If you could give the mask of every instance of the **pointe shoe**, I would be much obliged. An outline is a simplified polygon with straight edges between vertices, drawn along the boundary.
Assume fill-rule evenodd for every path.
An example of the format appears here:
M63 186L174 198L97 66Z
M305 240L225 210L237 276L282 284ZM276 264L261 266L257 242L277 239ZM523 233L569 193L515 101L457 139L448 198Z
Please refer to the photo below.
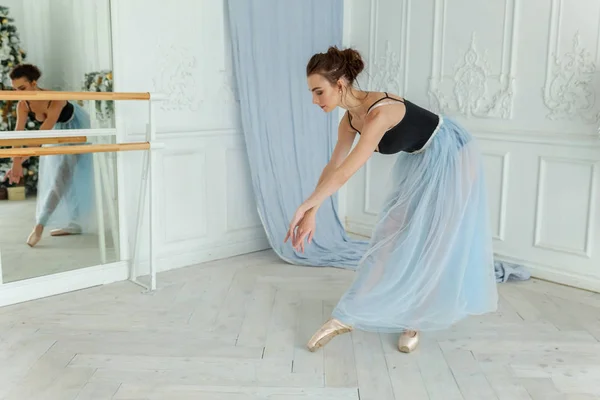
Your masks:
M315 333L309 341L307 345L309 351L313 352L322 347L326 344L334 337L338 335L352 331L352 327L348 325L344 324L337 319L331 318Z
M414 351L417 346L419 342L419 332L413 331L405 331L400 337L398 343L398 348L400 352L407 353Z
M41 236L43 231L43 226L39 225L37 225L29 235L26 243L31 247L33 247L41 240Z
M50 231L50 235L55 237L58 236L78 235L82 233L82 231L80 227L76 225L72 224L74 225L69 225L68 227L60 229L54 229Z

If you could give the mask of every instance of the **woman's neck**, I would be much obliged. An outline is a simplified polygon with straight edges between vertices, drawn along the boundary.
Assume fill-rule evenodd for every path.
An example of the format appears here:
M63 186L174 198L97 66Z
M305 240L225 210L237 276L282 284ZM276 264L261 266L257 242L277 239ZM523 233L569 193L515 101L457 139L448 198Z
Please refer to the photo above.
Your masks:
M370 93L365 91L350 88L345 94L341 102L340 107L354 114L359 115L363 114L366 110L366 100L369 96Z

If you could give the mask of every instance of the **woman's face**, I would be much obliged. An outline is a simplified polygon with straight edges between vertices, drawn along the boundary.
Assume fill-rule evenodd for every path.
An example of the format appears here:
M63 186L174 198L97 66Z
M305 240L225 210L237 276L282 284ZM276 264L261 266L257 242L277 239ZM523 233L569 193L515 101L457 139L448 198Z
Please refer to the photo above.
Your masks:
M340 88L333 85L320 74L313 74L307 77L309 90L312 91L313 103L321 107L326 112L332 111L339 105L341 98Z
M12 80L12 86L15 90L20 91L27 91L36 90L36 82L34 81L29 81L26 77L23 77Z

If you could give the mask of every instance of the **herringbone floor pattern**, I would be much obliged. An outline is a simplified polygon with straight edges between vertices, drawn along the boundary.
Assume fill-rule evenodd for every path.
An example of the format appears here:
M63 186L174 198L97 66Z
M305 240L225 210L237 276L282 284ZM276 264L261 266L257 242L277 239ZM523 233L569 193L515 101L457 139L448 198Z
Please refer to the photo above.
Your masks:
M309 353L304 344L325 319L352 278L353 272L330 268L310 268L286 265L269 252L263 252L160 274L159 291L144 294L139 287L127 282L100 287L0 309L0 398L8 400L158 399L181 400L191 399L230 400L250 399L381 400L393 399L472 400L587 400L600 398L600 295L538 281L499 284L501 296L499 313L469 319L449 331L426 335L416 353L406 355L395 350L396 335L366 333L358 331L337 337L319 352Z

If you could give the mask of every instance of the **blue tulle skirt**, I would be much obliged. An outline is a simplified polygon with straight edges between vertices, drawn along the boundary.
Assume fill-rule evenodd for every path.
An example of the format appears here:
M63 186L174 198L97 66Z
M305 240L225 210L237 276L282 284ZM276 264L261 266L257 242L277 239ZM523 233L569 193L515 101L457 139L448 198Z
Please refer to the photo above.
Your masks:
M84 232L90 232L95 224L93 213L95 209L95 197L92 154L67 154L64 155L40 156L36 212L36 223L41 224L49 228L61 228L74 227ZM69 121L62 123L56 123L54 129L87 129L91 127L90 118L87 112L74 102L74 114ZM73 144L51 144L43 147L58 146L67 146Z
M333 317L360 330L383 332L401 332L408 329L421 331L445 329L468 315L482 314L496 311L498 298L495 277L491 234L482 158L470 134L455 122L444 117L435 134L423 151L416 153L400 153L391 173L390 193L385 201L368 248L359 265L354 282L343 296L334 310Z

